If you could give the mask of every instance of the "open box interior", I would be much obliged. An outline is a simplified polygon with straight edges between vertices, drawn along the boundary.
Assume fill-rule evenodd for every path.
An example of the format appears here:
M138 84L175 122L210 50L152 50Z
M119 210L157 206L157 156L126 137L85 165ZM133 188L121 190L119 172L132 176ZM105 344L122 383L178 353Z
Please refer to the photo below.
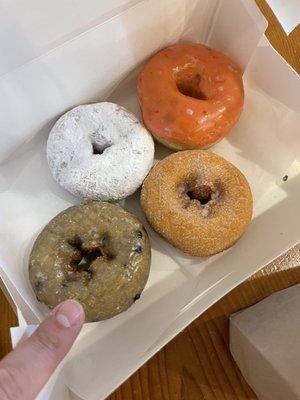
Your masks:
M140 300L126 312L112 319L98 323L86 324L64 366L64 378L67 386L84 399L103 398L190 322L231 289L272 259L300 240L298 209L300 194L300 168L297 158L300 146L299 123L296 96L299 80L273 49L261 40L266 24L255 5L242 1L200 0L130 1L114 1L108 8L84 14L77 24L73 21L61 26L61 35L42 37L34 52L28 52L19 59L10 60L0 79L1 125L6 134L1 136L1 192L0 261L2 278L9 283L13 297L28 324L39 323L49 310L37 301L28 279L28 257L35 238L52 217L67 207L80 201L57 185L50 174L45 154L47 137L52 125L61 114L78 104L107 100L123 105L141 118L136 96L136 81L142 62L158 50L172 43L189 40L205 43L230 56L244 68L245 104L242 117L229 136L211 149L237 166L247 177L254 195L254 217L249 229L238 243L227 251L206 259L191 257L179 251L160 238L148 225L140 208L138 192L120 204L138 216L145 225L150 236L152 248L152 262L149 280ZM170 151L156 144L155 160L165 157ZM272 70L270 62L275 58L277 69ZM285 85L278 81L278 70ZM288 181L281 181L284 175L289 175Z

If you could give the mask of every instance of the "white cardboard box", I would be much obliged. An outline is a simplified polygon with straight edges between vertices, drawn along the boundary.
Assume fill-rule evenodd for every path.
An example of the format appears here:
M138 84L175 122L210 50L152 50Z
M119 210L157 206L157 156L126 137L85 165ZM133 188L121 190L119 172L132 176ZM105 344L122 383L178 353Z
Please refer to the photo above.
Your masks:
M45 157L45 144L50 127L60 114L80 103L109 99L125 106L139 115L136 97L136 80L140 64L157 50L180 40L192 40L206 43L228 54L245 69L245 109L239 122L228 138L216 145L213 150L235 164L246 174L252 188L255 202L254 217L250 228L237 245L223 253L207 259L193 258L180 252L162 240L147 226L152 244L153 257L150 276L141 300L126 312L110 320L86 325L62 367L62 372L53 378L52 390L57 390L67 387L84 399L101 399L107 395L189 323L230 290L268 262L300 240L298 205L300 198L300 167L297 161L300 145L299 126L300 120L298 94L300 90L300 79L274 50L262 35L266 27L266 22L253 2L245 0L120 0L101 2L91 0L74 8L71 0L55 0L30 4L31 0L6 2L1 18L6 36L0 43L1 53L12 48L17 52L7 52L7 57L1 59L0 94L0 153L2 158L0 204L1 214L0 237L0 275L10 283L13 299L29 325L40 321L48 310L37 302L28 280L27 265L30 249L39 231L58 212L79 201L59 187L51 177ZM136 195L121 203L128 209L134 212L146 223ZM163 157L168 151L157 145L156 159ZM27 327L14 330L15 339L22 336ZM287 173L290 177L286 183L281 180ZM43 394L43 399L49 398L49 394Z
M230 321L230 350L244 377L256 393L260 400L300 400L300 383L299 379L300 361L300 283L287 289L275 293L258 303L231 316Z

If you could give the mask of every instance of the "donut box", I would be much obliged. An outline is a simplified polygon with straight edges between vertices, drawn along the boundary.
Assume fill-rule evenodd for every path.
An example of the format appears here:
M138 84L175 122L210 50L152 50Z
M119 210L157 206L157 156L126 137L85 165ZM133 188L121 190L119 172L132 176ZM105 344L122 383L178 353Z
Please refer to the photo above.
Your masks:
M72 351L41 394L40 399L50 399L55 390L55 399L96 399L104 398L194 319L233 288L300 240L298 208L300 197L300 166L297 160L300 148L299 123L300 79L270 45L264 36L266 22L253 2L212 0L126 0L81 2L75 11L66 0L46 2L31 12L30 1L15 0L8 5L4 25L8 33L0 44L2 51L11 48L18 49L12 56L10 52L0 67L0 138L1 180L0 205L1 213L0 274L8 295L18 310L20 326L11 330L14 344L30 332L49 310L36 300L28 279L28 260L31 248L39 232L55 214L81 201L58 186L51 176L46 159L46 143L49 132L57 118L69 109L80 104L106 100L122 105L141 119L136 92L137 79L143 62L159 50L173 43L191 41L204 43L230 56L244 70L245 104L241 119L228 137L210 149L239 167L249 182L254 196L254 214L250 227L240 241L229 250L208 258L191 257L179 251L158 236L147 223L139 203L139 192L120 202L123 207L138 216L149 233L152 249L152 261L149 279L140 300L127 311L109 320L86 324ZM155 143L155 161L170 155L171 151Z

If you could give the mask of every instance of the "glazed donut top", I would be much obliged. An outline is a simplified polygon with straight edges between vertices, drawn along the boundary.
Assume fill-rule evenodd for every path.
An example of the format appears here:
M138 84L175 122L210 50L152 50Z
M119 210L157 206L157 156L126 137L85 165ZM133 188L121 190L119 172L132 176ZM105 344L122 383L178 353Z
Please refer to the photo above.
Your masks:
M154 136L169 147L177 149L200 148L205 149L220 140L227 134L237 121L242 109L244 96L241 70L234 62L224 55L203 45L190 43L174 45L164 49L153 56L145 65L140 75L138 86L138 95L143 115L144 123ZM165 141L171 142L171 147Z
M146 283L149 274L151 249L147 233L136 217L122 209L120 206L104 202L86 201L82 204L70 207L52 219L39 235L32 249L29 262L29 274L32 285L39 301L43 302L51 308L55 307L59 303L70 298L80 301L86 312L86 321L94 321L108 318L125 310L138 299Z
M50 169L57 182L76 196L101 200L118 200L126 197L133 193L141 184L152 166L154 154L154 146L152 137L135 116L123 108L113 103L103 102L78 106L65 114L57 121L50 133L47 145L47 156Z

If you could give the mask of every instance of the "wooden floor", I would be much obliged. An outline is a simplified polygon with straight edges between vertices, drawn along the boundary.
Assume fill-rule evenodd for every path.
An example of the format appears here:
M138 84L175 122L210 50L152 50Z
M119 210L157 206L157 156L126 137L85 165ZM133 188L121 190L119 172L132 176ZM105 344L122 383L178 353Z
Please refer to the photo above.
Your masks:
M300 244L287 254L274 262L235 289L208 310L167 345L110 396L108 400L241 400L245 399L253 400L257 398L241 375L228 350L228 317L232 313L255 303L274 292L300 282ZM269 40L294 68L300 73L300 31L299 27L287 37L264 0L256 0L259 6L269 22L267 33ZM17 319L4 296L0 290L0 357L4 356L11 348L9 336L9 327L17 325Z

